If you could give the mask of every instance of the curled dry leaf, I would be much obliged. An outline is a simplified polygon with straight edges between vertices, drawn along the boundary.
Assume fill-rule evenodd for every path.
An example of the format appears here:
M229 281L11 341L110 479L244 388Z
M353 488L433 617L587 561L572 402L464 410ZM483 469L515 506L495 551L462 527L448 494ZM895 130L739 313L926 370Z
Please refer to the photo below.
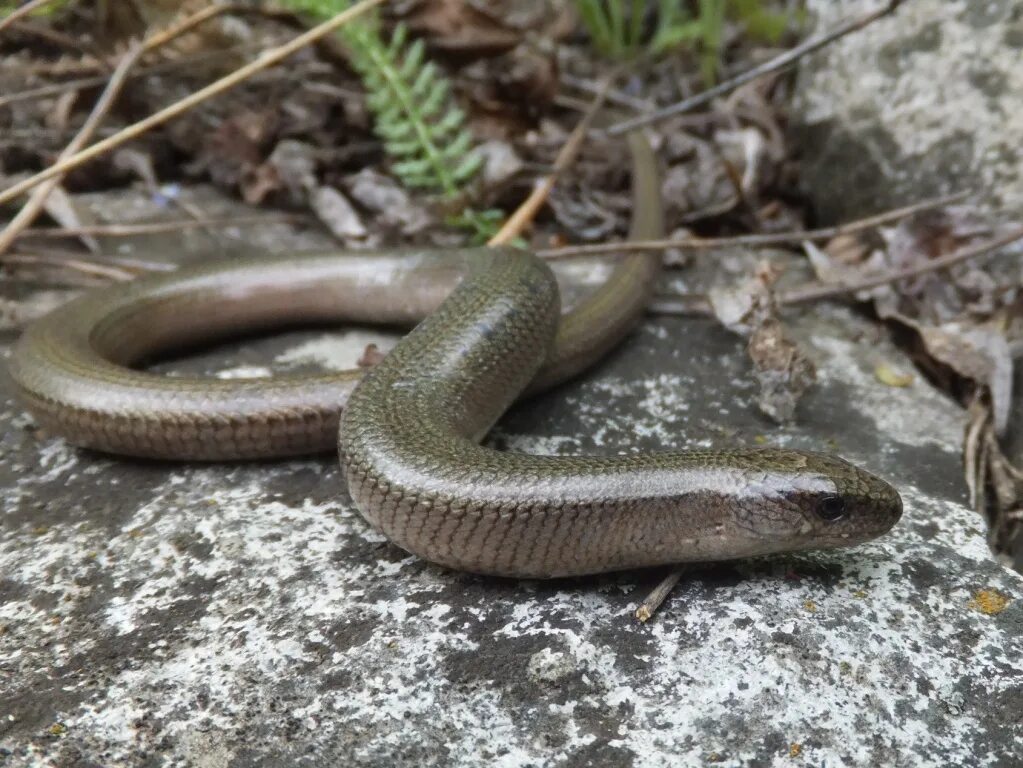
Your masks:
M739 130L722 130L715 132L715 140L721 152L722 158L736 173L739 178L741 189L744 197L755 197L758 191L766 170L768 145L763 134L754 128L747 128Z
M1012 379L1013 363L1009 345L1002 331L987 325L972 326L961 323L947 323L941 326L925 326L909 318L899 316L898 320L918 333L927 353L934 359L950 368L961 377L988 391L991 399L993 423L997 433L1002 434L1007 426L1012 394Z
M619 218L615 211L603 203L602 196L587 188L563 189L555 186L548 199L548 203L552 210L558 223L571 234L574 239L591 242L608 237L616 230Z
M889 267L883 250L872 248L864 241L848 236L841 236L830 241L824 250L810 241L803 242L803 250L818 279L823 283L838 284L859 282L867 276L887 271ZM897 310L897 296L892 287L887 284L856 292L854 297L859 301L874 301L876 311L883 318Z
M492 139L482 143L477 147L477 151L484 159L482 178L483 182L487 188L496 187L508 181L522 170L524 163L510 143L497 139Z
M717 318L730 330L748 338L747 351L754 366L755 376L760 386L758 405L762 412L777 422L792 421L800 397L816 380L815 366L794 341L787 336L783 325L776 315L776 308L770 288L780 275L768 264L764 263L759 267L755 276L739 287L731 289L714 289L709 292L710 303Z
M709 141L684 132L667 138L665 143L668 166L662 182L662 194L669 220L682 219L687 220L726 213L743 200L756 201L765 182L774 178L777 173L762 132L752 128L737 131L719 130L714 132L713 139Z
M263 161L265 151L276 134L278 124L277 113L271 110L256 111L244 110L223 121L203 143L193 169L207 171L214 182L226 186L240 185Z
M318 186L310 195L310 204L320 220L324 223L334 236L347 243L353 239L361 239L366 237L368 232L361 219L349 200L338 190L329 186Z
M95 218L87 208L77 205L71 196L67 194L63 187L59 185L54 187L44 202L44 208L48 215L64 228L78 228L95 223ZM95 237L88 235L81 235L78 239L93 253L99 253L101 249Z
M311 144L295 140L286 139L277 143L267 160L259 168L253 180L258 176L266 179L265 193L275 190L283 191L291 203L296 205L304 203L310 190L315 189L317 185L316 176L317 161L315 156L316 150Z
M984 398L977 397L970 405L968 423L964 439L964 471L971 507L988 518L989 526L989 543L995 552L1009 552L1023 529L1023 474L1005 455L994 432L990 403Z
M939 325L972 314L987 317L1003 303L1005 291L999 288L999 283L1009 286L1019 285L1019 272L996 277L990 261L974 263L965 263L948 270L924 274L891 287L898 292L898 311L929 325ZM886 269L902 269L924 266L931 260L952 252L976 239L984 230L983 224L971 209L959 207L923 213L900 222L897 226L880 230L886 246Z
M536 121L557 96L560 88L557 61L553 55L521 46L498 58L481 60L463 68L460 73L467 95L473 104L472 123L475 135L484 137L515 138L532 129Z
M431 48L461 57L470 58L493 56L510 50L517 46L522 38L521 33L504 23L501 19L485 10L481 4L468 3L463 0L419 0L404 16L403 20L413 34L426 38Z
M798 402L802 395L816 380L816 371L814 366L795 343L786 337L782 324L775 318L771 318L755 330L749 341L748 352L754 364L761 391L758 403L761 410L775 421L786 422L793 419Z
M386 353L382 352L375 343L367 344L362 354L355 364L360 368L369 368L378 365L385 357Z
M361 171L346 178L348 194L359 204L376 215L374 223L385 227L396 228L402 233L408 235L415 234L424 230L432 223L432 217L426 209L414 202L409 194L392 178L369 168L365 168Z
M989 394L994 431L1002 435L1007 425L1012 392L1012 354L1003 324L976 318L990 318L1017 292L1001 290L989 271L967 263L944 271L924 274L915 278L884 285L856 295L860 300L873 299L875 310L881 318L893 320L916 332L928 357ZM881 248L869 241L869 234L846 235L833 239L823 251L808 243L804 249L820 280L827 282L855 282L874 273L925 266L928 261L954 251L968 242L978 231L978 218L967 208L932 211L904 220L895 227L881 231Z

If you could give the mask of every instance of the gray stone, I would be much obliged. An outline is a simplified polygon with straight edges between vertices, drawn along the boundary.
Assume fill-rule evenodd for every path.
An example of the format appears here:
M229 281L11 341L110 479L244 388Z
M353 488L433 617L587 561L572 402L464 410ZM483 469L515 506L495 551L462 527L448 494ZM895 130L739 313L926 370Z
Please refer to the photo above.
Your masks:
M638 625L631 613L661 574L636 572L550 583L493 579L446 571L401 552L369 528L348 502L334 457L248 464L181 465L120 459L77 450L37 429L0 379L0 760L5 765L405 766L916 765L1011 766L1023 761L1023 581L989 557L982 521L966 509L959 465L961 410L919 378L905 389L886 387L873 374L878 362L909 367L873 326L849 312L819 308L792 321L818 365L819 383L802 404L796 425L776 427L759 415L742 343L710 321L650 319L605 362L583 379L513 409L490 439L505 450L593 453L763 443L838 452L895 482L904 496L906 516L889 536L858 548L713 565L689 573L649 625ZM233 375L350 365L375 333L291 332L204 351L160 368ZM246 233L267 246L295 252L319 247L315 237L290 235L280 226ZM159 244L149 239L150 259L171 260L181 249L176 235ZM227 212L208 201L210 216Z
M1004 207L1009 217L1023 213L1023 158L1020 154L1023 118L1023 5L1017 0L908 0L892 15L823 49L802 64L793 111L805 185L824 222L839 221L931 196L969 189L990 206ZM838 20L882 5L878 0L811 0L807 3L818 31L833 27Z

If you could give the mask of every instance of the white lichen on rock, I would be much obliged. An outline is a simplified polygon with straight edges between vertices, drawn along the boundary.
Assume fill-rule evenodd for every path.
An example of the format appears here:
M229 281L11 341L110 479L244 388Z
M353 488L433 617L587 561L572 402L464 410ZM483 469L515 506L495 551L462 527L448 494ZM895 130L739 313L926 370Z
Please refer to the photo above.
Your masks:
M803 64L793 113L802 130L807 179L813 195L828 218L853 217L886 204L969 188L1010 211L1023 212L1023 163L1019 139L1023 132L1023 14L1014 0L918 0L902 3L895 13L823 49ZM810 0L807 5L818 31L834 28L839 21L884 5L880 0Z

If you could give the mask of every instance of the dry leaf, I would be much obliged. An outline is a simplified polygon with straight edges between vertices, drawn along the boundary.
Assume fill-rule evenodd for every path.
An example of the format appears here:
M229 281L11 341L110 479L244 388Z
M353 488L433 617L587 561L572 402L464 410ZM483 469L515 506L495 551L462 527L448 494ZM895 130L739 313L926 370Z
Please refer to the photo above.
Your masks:
M365 348L362 354L355 364L360 368L369 368L377 365L385 358L386 353L382 352L376 344L370 343Z
M366 237L368 232L355 209L345 196L335 188L328 186L319 186L310 194L310 204L318 217L336 237L345 242L352 238L359 239Z
M505 24L500 18L486 11L479 5L458 0L423 0L404 16L403 20L413 34L425 37L432 48L467 58L488 57L504 53L516 47L522 39L521 33Z
M736 288L726 290L712 289L708 295L715 315L728 329L749 339L747 351L754 365L755 376L760 386L758 405L763 412L775 421L784 422L792 420L799 400L803 394L816 380L815 366L802 352L796 343L788 338L782 324L776 316L776 308L770 288L780 274L769 263L761 263L755 276Z
M63 187L58 185L54 187L44 202L44 208L48 215L65 228L77 228L96 223L95 219L87 209L76 205L73 200L66 192ZM80 235L78 239L93 253L99 253L101 249L95 237L88 235Z
M928 353L938 361L948 366L959 375L977 384L988 388L992 402L993 419L996 432L1001 435L1007 426L1012 393L1012 375L1013 365L1009 345L1003 333L986 326L969 326L958 323L948 323L939 327L924 326L905 318L899 318L916 329Z
M352 198L362 206L376 214L375 226L396 227L404 234L414 234L422 231L432 223L432 217L424 208L416 204L405 190L392 178L366 167L362 171L347 178L347 189Z

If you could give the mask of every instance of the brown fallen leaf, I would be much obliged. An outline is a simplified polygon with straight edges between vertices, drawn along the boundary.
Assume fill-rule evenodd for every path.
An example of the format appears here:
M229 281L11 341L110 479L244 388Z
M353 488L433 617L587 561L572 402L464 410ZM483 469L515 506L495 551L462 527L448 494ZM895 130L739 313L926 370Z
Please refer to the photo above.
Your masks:
M386 353L382 352L376 344L370 342L366 347L362 354L355 364L360 368L369 368L378 365L385 357Z
M193 167L194 171L205 170L214 182L226 186L242 186L246 180L254 179L253 171L263 162L264 156L276 135L278 126L277 111L268 110L241 110L222 122L203 142ZM261 199L253 190L249 190L249 199ZM260 184L265 186L265 179L261 179ZM266 190L260 190L265 197Z
M478 5L460 0L423 0L415 3L412 9L404 14L403 20L413 34L424 37L432 48L464 59L495 56L515 48L522 41L522 33L506 24L499 18Z
M332 234L343 242L347 242L353 239L363 239L369 234L358 213L346 197L334 187L323 185L316 188L310 193L310 205L323 224L330 230Z
M941 326L926 326L901 316L900 321L916 330L928 354L936 360L952 369L955 373L981 387L987 388L991 399L993 422L996 432L1001 435L1007 426L1012 395L1012 376L1013 364L1008 342L1001 331L985 325L970 326L963 323L947 323Z
M414 201L407 191L391 177L378 172L370 168L365 168L359 172L346 178L346 186L349 196L361 206L375 214L374 228L395 228L407 236L425 230L434 220L429 211Z
M804 392L816 381L816 369L812 362L787 335L783 325L776 315L776 308L770 288L780 274L767 262L761 264L752 278L736 288L711 290L708 294L715 316L730 330L749 339L747 352L754 366L754 374L760 386L758 405L761 411L777 422L785 422L793 420L797 405Z

